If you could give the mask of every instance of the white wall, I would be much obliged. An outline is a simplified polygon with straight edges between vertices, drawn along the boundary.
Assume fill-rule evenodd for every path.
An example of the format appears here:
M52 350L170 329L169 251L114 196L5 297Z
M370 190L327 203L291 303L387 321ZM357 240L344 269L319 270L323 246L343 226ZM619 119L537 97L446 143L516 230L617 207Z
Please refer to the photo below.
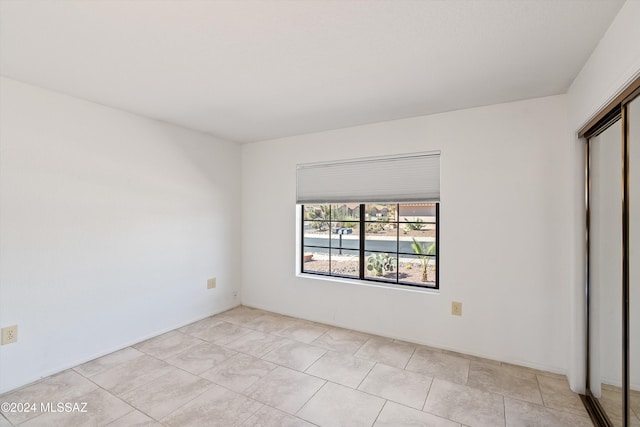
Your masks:
M556 96L356 127L251 144L242 147L243 163L243 260L242 304L331 324L557 372L566 372L570 318L567 310L570 288L571 225L573 204L571 159L567 139L565 96ZM441 199L440 294L421 293L295 277L295 166L299 163L421 151L441 150ZM463 317L455 317L450 314L451 300L463 301Z
M2 78L0 89L0 325L19 325L19 342L0 347L0 392L7 390L238 304L239 300L232 295L239 289L240 251L238 213L241 209L240 188L240 147L212 137ZM207 291L206 280L216 275L218 288Z
M634 0L627 0L583 68L574 80L568 92L569 118L572 132L577 130L585 124L633 80L640 75L640 28L638 24L640 17L640 1Z
M573 285L570 306L572 317L568 378L573 390L577 392L584 392L586 378L585 357L585 307L584 216L584 143L577 139L576 133L629 83L640 75L640 25L640 1L628 0L623 6L585 65L572 84L568 92L568 109L569 131L574 142L567 145L571 150L573 176L574 220L571 226L573 232L572 281Z

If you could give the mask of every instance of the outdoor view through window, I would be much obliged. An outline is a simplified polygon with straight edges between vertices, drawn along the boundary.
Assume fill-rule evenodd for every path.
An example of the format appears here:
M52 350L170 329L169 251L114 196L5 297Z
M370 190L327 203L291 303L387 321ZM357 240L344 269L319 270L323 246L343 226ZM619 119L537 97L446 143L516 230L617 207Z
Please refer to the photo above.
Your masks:
M302 272L307 273L375 281L422 287L438 288L438 227L439 203L395 203L373 204L341 203L302 205L302 240Z

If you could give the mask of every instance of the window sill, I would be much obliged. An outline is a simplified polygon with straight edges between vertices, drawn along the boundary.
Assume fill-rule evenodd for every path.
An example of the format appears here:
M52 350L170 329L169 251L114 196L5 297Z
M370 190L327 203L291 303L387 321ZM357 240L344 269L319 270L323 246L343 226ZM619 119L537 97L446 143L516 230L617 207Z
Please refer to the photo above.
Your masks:
M438 295L440 294L439 289L429 288L423 288L406 285L401 285L390 283L368 281L331 276L327 276L305 273L297 273L295 277L325 281L349 284L369 287L389 289L406 292L425 294Z

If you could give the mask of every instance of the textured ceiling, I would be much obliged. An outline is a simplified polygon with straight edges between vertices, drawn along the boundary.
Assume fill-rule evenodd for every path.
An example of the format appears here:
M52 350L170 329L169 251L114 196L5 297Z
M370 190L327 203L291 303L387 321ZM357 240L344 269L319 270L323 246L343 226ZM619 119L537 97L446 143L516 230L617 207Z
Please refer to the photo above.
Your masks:
M232 141L247 142L509 101L564 93L624 3L618 0L386 1L153 1L22 1L0 0L0 74L10 78L201 131Z

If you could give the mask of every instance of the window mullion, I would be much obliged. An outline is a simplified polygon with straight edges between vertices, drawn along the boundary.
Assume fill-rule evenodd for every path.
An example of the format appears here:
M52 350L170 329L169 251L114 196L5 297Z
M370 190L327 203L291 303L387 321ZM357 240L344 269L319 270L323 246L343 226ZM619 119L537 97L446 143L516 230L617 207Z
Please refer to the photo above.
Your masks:
M436 268L435 281L436 289L439 289L439 273L440 269L439 267L440 253L439 244L440 240L439 231L440 226L439 207L439 203L436 203L436 241L435 245L436 259Z
M399 271L400 265L399 244L399 223L400 225L399 218L399 204L400 203L396 204L396 221L395 219L396 225L396 262L396 283L399 283Z
M329 246L328 252L329 260L329 275L333 275L332 262L332 234L331 236L332 230L332 207L330 203L328 206L329 211L328 214L328 223L329 233L328 237L329 241L328 240Z
M365 204L360 204L359 207L360 212L359 219L360 226L359 251L359 277L362 281L366 278L364 276L365 268L365 251L364 253L365 245L365 209Z

